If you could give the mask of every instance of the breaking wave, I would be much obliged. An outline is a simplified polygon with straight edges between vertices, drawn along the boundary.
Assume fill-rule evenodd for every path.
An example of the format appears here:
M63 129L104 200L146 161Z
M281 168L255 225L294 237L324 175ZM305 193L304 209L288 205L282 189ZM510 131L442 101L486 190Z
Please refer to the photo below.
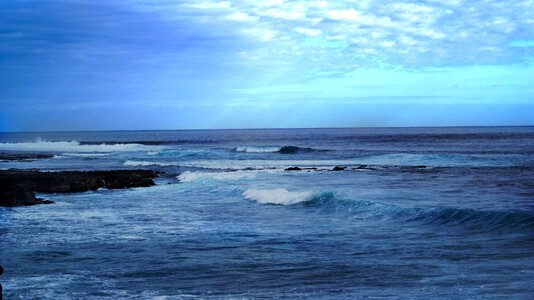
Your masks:
M231 180L248 179L252 179L256 177L257 172L251 171L245 171L223 172L200 172L186 171L177 176L177 179L183 182L191 182L199 180L209 179L219 181Z
M307 152L321 152L327 150L322 150L311 148L306 147L288 146L240 146L233 149L233 151L237 152L254 153L272 153L291 154Z
M291 192L282 188L277 189L248 189L242 194L245 198L264 204L290 205L309 201L313 200L316 195L314 192L307 191L301 192Z
M131 143L117 144L85 144L75 141L49 141L37 140L34 142L8 143L0 143L0 150L15 151L27 151L50 152L82 152L86 153L95 152L100 153L119 152L142 151L150 151L156 149L161 149L161 147L148 146L140 144Z
M101 157L106 156L109 154L107 153L63 153L62 156L66 156L83 157Z
M128 160L122 165L129 166L143 167L148 166L179 166L179 164L178 163L174 163L168 162L167 163L163 162L141 161Z
M362 200L356 200L348 199L336 193L327 192L321 193L307 191L291 192L285 189L279 188L277 189L247 189L243 194L244 198L264 204L289 205L301 204L307 207L316 207L328 211L341 212L361 216L365 218L380 218L403 222L415 222L427 225L436 225L459 226L482 230L511 229L525 229L534 230L534 214L523 211L511 210L491 211L462 208L407 208L394 205Z

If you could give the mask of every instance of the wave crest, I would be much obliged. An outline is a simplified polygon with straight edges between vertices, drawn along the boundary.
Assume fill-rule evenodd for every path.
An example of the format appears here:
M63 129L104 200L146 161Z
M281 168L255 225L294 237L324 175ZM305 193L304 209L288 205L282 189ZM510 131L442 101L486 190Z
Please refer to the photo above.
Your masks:
M169 163L162 162L142 161L126 160L123 165L128 166L140 167L155 166L164 166L162 167L169 166L178 166L180 165L176 163L172 163L168 162Z
M291 154L307 152L316 152L327 151L325 150L321 150L307 147L289 146L240 146L233 149L233 151L237 152L254 153L270 153Z
M177 176L177 179L183 182L191 182L199 180L209 179L219 181L231 180L248 179L252 179L256 177L256 172L248 171L219 172L200 172L186 171Z
M534 214L527 212L514 210L490 211L462 208L406 208L390 204L361 200L355 200L347 199L337 193L327 192L319 193L307 191L303 192L290 192L281 188L268 190L247 189L242 195L246 198L264 204L293 205L299 204L308 207L315 207L325 211L332 211L336 213L343 213L364 218L386 219L406 223L421 223L427 225L436 225L457 226L480 230L513 229L534 229Z
M25 151L48 152L76 152L89 153L93 152L100 153L118 152L141 151L149 151L155 149L161 149L161 147L157 147L131 143L126 144L90 144L92 145L85 144L75 141L48 141L38 140L34 142L8 143L0 143L0 150L15 151Z
M267 204L290 205L310 201L315 197L315 193L307 191L301 192L291 192L282 188L277 189L248 189L242 194L246 198L263 204Z

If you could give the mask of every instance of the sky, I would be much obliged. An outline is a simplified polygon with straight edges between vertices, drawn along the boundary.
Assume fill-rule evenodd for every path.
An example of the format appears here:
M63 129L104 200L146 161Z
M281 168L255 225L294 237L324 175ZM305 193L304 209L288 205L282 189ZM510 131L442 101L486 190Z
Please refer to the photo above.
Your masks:
M534 125L534 0L497 1L493 0L347 1L305 1L133 0L100 1L64 0L50 1L2 0L0 4L0 131L35 131L244 128L415 126L471 126Z

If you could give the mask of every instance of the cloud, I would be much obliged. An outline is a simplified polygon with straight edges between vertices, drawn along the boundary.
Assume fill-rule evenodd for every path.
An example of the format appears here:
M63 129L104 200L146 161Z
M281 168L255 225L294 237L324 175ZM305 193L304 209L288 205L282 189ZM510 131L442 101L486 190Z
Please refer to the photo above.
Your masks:
M295 28L295 31L301 34L312 37L319 36L321 33L321 31L317 29L313 29L300 27L296 27L298 28Z
M335 66L340 69L351 68L378 62L409 67L442 66L474 64L492 64L520 62L530 58L533 54L512 50L519 47L508 46L512 40L526 40L534 38L534 1L522 0L507 3L500 1L485 0L477 1L448 0L444 1L397 1L393 0L377 1L348 1L344 2L330 1L242 1L231 1L232 10L229 19L246 21L255 23L254 27L264 31L277 32L277 40L267 48L258 49L255 57L268 54L271 59L279 56L280 60L286 60L291 56L304 62L308 58L314 61L323 60L325 69ZM307 37L316 37L320 35L326 41L342 41L334 54L311 46ZM255 36L259 41L272 40L273 35L259 35Z
M249 14L242 12L238 11L228 15L226 18L230 20L244 22L253 22L259 20L259 17L249 15Z
M189 5L194 8L205 9L222 9L229 8L231 7L231 3L227 1L222 1L224 2L203 2L193 3Z

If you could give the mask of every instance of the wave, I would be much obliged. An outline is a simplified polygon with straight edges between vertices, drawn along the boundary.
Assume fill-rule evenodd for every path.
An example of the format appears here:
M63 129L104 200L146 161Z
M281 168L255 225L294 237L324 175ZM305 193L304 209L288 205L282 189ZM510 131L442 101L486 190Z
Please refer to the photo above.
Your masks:
M362 200L356 200L348 199L337 193L327 192L320 193L308 191L292 192L280 188L271 190L247 189L243 194L244 198L264 204L289 205L303 205L307 207L316 207L328 211L342 212L367 218L371 217L379 219L386 219L409 223L420 223L426 225L437 225L458 226L481 230L512 229L525 229L534 230L534 214L529 212L513 210L489 211L464 208L407 208L394 205Z
M76 141L48 141L38 140L34 142L8 143L0 143L0 150L17 151L55 152L79 152L88 153L95 152L100 153L119 152L142 151L151 151L157 149L161 149L161 147L152 147L140 144L131 143L117 144L94 144L90 145L81 143Z
M233 151L237 152L254 153L270 153L291 154L307 152L320 152L328 150L323 150L305 147L291 146L240 146L233 149Z
M109 155L109 153L63 153L60 155L54 155L53 158L56 159L62 159L75 157L80 158L85 160L89 160L98 159L99 157L103 157Z
M64 153L61 155L66 156L83 157L101 157L106 156L109 154L107 153Z
M304 202L310 201L314 199L315 193L307 191L301 192L291 192L282 188L277 189L264 190L260 189L248 189L242 194L245 198L264 204L291 205Z
M160 140L158 141L144 140L122 141L110 140L104 140L100 141L83 141L79 144L86 145L97 145L104 144L108 145L123 144L138 144L151 146L166 145L194 144L216 144L221 142L218 140Z
M178 163L166 162L162 162L142 161L138 161L128 160L122 165L129 166L143 167L150 166L164 166L162 167L169 166L179 166L179 164Z
M445 142L464 141L466 140L471 141L475 140L484 141L488 141L510 139L517 139L534 138L534 132L500 132L497 131L493 132L461 133L429 133L431 132L412 134L408 133L386 134L355 134L339 135L329 139L353 141L356 140L361 142L372 143L395 143L418 142L436 142L447 141Z
M205 180L207 179L219 181L232 180L247 179L251 179L256 178L257 172L251 171L244 171L222 172L200 172L186 171L177 176L177 179L183 182L191 182L199 180Z
M201 160L196 160L182 161L180 165L185 167L198 168L224 170L255 170L284 169L291 166L308 167L314 167L327 169L331 169L337 165L354 165L354 160L249 160L251 159L243 160L220 159L214 160L203 159Z
M281 148L282 147L276 147L268 146L270 147L252 146L241 146L233 149L233 151L237 152L254 153L274 153L278 152Z

